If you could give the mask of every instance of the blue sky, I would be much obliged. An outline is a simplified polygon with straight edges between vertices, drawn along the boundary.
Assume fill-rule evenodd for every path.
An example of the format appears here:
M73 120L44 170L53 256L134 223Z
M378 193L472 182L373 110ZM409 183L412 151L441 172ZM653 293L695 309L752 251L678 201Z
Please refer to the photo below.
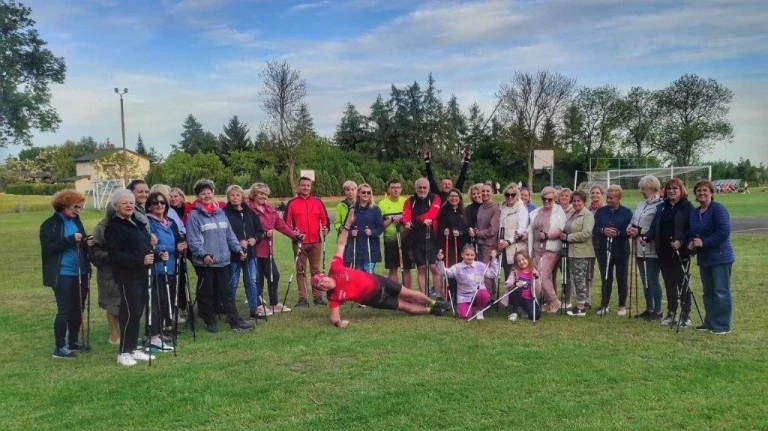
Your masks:
M54 102L64 122L57 133L37 134L36 145L54 144L86 135L120 144L119 100L112 88L130 88L125 100L127 143L132 148L140 132L147 143L166 155L180 138L182 120L191 112L216 135L234 113L256 130L266 120L260 106L261 72L268 60L287 59L307 80L309 106L320 134L331 137L348 100L366 113L379 92L387 98L391 83L401 86L416 80L423 83L432 71L445 101L454 93L465 110L476 101L488 114L494 105L494 92L517 70L549 69L576 78L580 86L614 85L623 91L637 85L653 89L663 88L686 72L717 79L735 91L730 117L735 129L734 142L720 145L707 159L737 160L742 156L768 165L768 4L763 1L620 1L616 0L446 1L368 0L275 1L261 0L57 0L27 0L40 33L55 53L65 57L68 69L66 84L53 88ZM19 150L14 147L0 151L0 158Z

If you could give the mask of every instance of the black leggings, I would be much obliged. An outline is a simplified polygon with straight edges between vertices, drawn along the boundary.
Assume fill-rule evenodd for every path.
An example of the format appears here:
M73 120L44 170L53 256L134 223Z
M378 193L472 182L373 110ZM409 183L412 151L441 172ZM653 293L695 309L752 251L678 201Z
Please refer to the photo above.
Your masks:
M198 277L198 292L197 296L198 308L198 315L207 324L215 323L216 319L216 315L217 301L220 301L224 312L227 314L230 325L234 326L239 324L240 318L232 296L229 281L229 267L208 267L196 266L194 267Z
M659 264L664 282L667 298L667 308L669 312L676 313L678 308L678 300L680 301L683 314L689 314L691 310L691 294L690 289L687 289L680 299L678 289L682 292L683 285L684 273L678 259L674 257L672 261L665 259L659 259ZM688 259L683 261L687 268Z
M130 353L136 350L140 324L142 314L147 304L148 294L148 286L146 280L131 280L120 284L121 299L120 306L119 322L120 326L120 353Z
M615 269L617 285L619 297L619 307L625 307L628 293L628 255L621 256L613 253L608 268L606 268L606 254L602 251L597 258L598 263L601 275L602 296L601 303L601 307L607 307L610 302ZM608 272L606 278L606 271Z
M274 308L279 302L279 297L278 290L280 274L273 259L270 270L270 257L266 258L257 258L258 271L259 275L257 282L261 295L263 296L264 287L266 282L268 287L269 303ZM272 280L270 282L270 275L272 276Z

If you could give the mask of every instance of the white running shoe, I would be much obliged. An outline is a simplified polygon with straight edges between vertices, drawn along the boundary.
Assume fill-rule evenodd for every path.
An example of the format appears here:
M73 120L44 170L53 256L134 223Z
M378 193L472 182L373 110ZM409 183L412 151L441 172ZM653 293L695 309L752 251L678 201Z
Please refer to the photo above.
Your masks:
M130 354L134 360L139 361L149 361L150 359L154 360L156 356L148 354L140 350L135 350Z
M117 363L122 366L129 367L133 366L137 364L137 362L133 357L131 353L122 353L117 355Z
M508 320L514 322L518 320L518 314L516 313L512 313L508 316Z
M610 310L609 307L603 307L605 308L601 308L595 313L599 316L603 316L608 314Z
M265 308L266 310L266 316L271 316L275 313L269 308L261 305L256 308L256 314L259 315L264 316L265 314Z
M617 311L617 315L621 317L623 317L627 315L627 309L624 307L620 307Z
M293 311L292 310L292 309L286 306L281 303L279 303L273 307L274 313L289 312Z
M484 320L484 317L483 312L478 312L476 318L476 320Z

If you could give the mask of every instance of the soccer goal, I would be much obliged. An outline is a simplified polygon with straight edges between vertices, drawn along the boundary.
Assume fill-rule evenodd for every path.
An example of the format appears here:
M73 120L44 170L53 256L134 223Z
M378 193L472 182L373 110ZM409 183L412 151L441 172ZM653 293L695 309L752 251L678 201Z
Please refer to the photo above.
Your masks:
M702 179L707 179L711 181L711 165L700 165L698 166L676 166L666 167L644 168L615 169L604 171L591 172L577 171L574 176L574 189L579 189L587 191L595 185L599 185L605 189L612 184L617 184L626 189L637 189L637 184L640 178L649 175L656 176L662 185L671 178L676 177L682 179L685 184L690 188L698 181Z
M103 180L92 182L93 200L94 207L99 210L103 210L108 204L108 199L112 192L117 189L122 188L123 184L122 180Z

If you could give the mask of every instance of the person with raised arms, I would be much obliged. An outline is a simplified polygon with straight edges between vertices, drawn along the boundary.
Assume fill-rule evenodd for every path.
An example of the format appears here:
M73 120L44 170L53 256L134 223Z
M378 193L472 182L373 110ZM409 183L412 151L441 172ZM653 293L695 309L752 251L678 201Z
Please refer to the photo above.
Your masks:
M337 240L337 244L328 275L320 273L314 275L311 280L312 287L327 294L329 310L329 320L332 325L341 328L346 328L350 322L341 318L340 307L344 302L354 302L378 309L399 310L409 314L417 315L430 313L438 316L442 315L447 311L446 304L439 301L435 301L420 292L408 289L389 278L343 266L343 257L348 237L348 233L355 220L355 209L351 207Z

